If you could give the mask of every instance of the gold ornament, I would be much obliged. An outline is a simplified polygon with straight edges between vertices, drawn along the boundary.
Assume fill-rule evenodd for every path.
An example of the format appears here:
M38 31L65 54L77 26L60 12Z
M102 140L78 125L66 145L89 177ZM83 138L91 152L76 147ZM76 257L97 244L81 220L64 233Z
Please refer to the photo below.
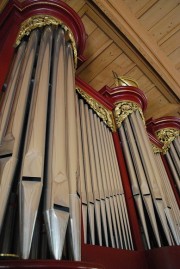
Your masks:
M73 49L74 56L75 66L77 66L77 52L75 40L72 32L62 21L54 17L47 15L37 15L29 18L22 23L17 37L15 43L15 47L19 45L23 37L26 36L30 35L31 31L37 28L39 28L50 25L58 26L59 25L62 27L67 35L67 38L71 41Z
M169 150L170 146L170 145L174 139L180 135L180 131L178 129L172 128L166 128L162 129L156 132L156 134L159 140L164 144L163 149L164 154Z
M154 144L152 142L151 144L154 154L161 153L163 152L163 150Z
M114 119L112 111L111 111L106 108L100 103L92 97L89 95L84 91L78 87L79 88L76 88L77 91L81 96L89 105L93 110L103 121L107 126L111 128L112 131L116 131Z
M117 103L115 108L114 111L116 126L119 128L124 120L131 114L135 111L138 110L143 120L143 121L145 125L145 122L142 110L136 103L129 101L123 101L118 103Z

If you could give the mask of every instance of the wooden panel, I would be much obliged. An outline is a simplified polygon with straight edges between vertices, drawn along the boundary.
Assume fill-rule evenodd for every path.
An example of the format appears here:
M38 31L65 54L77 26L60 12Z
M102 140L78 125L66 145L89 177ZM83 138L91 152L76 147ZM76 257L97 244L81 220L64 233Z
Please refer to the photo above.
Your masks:
M173 31L174 28L177 27L180 22L180 15L179 17L180 11L180 5L179 5L171 11L157 23L156 24L156 25L152 27L149 31L152 35L157 41L164 37L166 35L170 32Z
M93 79L106 67L117 57L121 54L121 51L113 42L109 47L98 56L92 63L87 66L85 70L84 70L79 74L80 78L85 80L88 83Z
M85 2L84 0L72 0L74 1L70 0L64 0L64 2L65 2L71 7L78 13L79 10L80 12L80 9L84 6Z
M178 6L179 2L179 0L169 0L171 1L163 0L159 0L156 4L151 7L139 20L143 26L144 27L148 30L152 28L154 26L160 21L164 18L166 18L169 13Z
M172 52L176 50L176 48L180 46L180 29L176 32L163 42L159 44L161 48L166 54L167 55L171 54Z
M90 57L100 49L109 39L107 35L102 31L98 28L95 28L93 32L90 34L89 35L87 39L87 43L84 54L88 59Z
M152 5L158 1L159 0L138 0L134 2L135 1L129 0L123 0L128 7L134 15L138 18L148 10Z
M97 27L97 25L89 18L87 18L89 17L85 15L81 17L81 19L84 25L87 36L89 36Z

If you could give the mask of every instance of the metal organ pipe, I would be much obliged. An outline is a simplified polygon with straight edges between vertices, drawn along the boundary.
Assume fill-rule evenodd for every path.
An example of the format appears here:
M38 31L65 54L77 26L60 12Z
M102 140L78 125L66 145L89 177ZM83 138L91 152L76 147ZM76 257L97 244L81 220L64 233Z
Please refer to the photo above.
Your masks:
M55 37L56 42L55 45L53 58L52 85L50 93L51 94L50 115L50 123L47 143L48 147L47 174L44 178L47 178L45 198L44 215L45 216L46 228L48 232L49 245L54 258L57 259L61 259L64 245L67 227L69 219L69 185L67 173L67 142L66 119L66 108L67 104L66 95L66 63L67 61L65 51L65 34L62 28L56 30ZM61 100L61 105L59 105L59 100Z
M105 138L107 144L109 154L107 155L112 157L109 160L111 164L112 173L114 181L114 186L116 193L117 197L116 195L118 206L118 211L120 219L121 227L123 229L123 233L122 234L124 242L128 241L128 249L133 249L133 244L132 239L130 226L128 217L127 210L122 183L121 177L118 164L114 146L113 141L112 134L108 128L104 126Z
M130 150L128 147L127 138L126 140L125 133L123 128L122 126L119 130L120 135L123 147L126 160L130 177L133 195L137 206L137 211L138 209L140 219L142 224L146 240L148 248L150 249L151 248L150 243L147 227L146 222L141 195L140 189L138 185L137 176L134 168L133 161L132 157L131 156Z
M95 244L95 229L94 210L94 196L92 186L91 178L91 174L89 160L89 153L87 139L87 133L85 121L85 109L84 105L83 100L80 100L80 110L81 122L82 140L82 144L84 160L85 176L86 187L86 191L88 206L89 225L90 229L91 241L92 244Z
M0 232L1 230L2 224L9 194L14 177L16 169L19 159L19 155L22 138L25 115L29 93L31 81L31 77L35 56L38 39L38 31L34 31L31 35L28 43L26 49L19 76L16 94L11 112L5 133L3 134L2 143L0 148L0 152L1 160L0 159L1 167L1 176L0 201ZM13 90L13 88L10 89Z
M80 191L79 173L78 152L78 142L76 118L77 113L76 112L76 106L75 83L75 71L74 67L72 45L68 41L66 46L67 60L67 73L66 84L68 105L67 108L67 130L68 140L67 144L68 152L68 168L69 188L70 192L69 196L70 200L70 224L72 240L72 248L73 256L74 260L81 260L81 222L80 197L79 199Z
M87 215L87 198L86 191L85 174L85 170L83 158L83 157L82 138L80 120L80 116L79 105L78 95L76 93L76 103L77 117L77 121L78 139L78 148L79 158L80 174L80 178L81 194L82 212L83 223L84 241L85 245L87 242L87 224L88 220Z
M98 168L99 161L100 163L100 158L98 150L97 140L97 136L95 130L94 116L92 111L91 109L89 110L90 116L90 121L92 133L93 140L93 144L95 159L96 168L97 176L98 190L99 188L100 202L101 214L103 230L104 234L105 242L105 246L109 247L108 233L107 229L108 225L107 226L106 212L105 197L102 183L101 170L99 166Z
M20 67L21 67L24 56L26 46L26 42L22 42L19 47L14 61L13 64L12 70L9 77L7 84L8 85L6 91L5 98L4 98L0 113L0 144L2 144L2 140L6 130L11 112L15 96L17 90L18 78L20 75Z
M130 119L126 118L123 123L123 125L130 148L137 176L137 177L142 195L145 206L150 220L158 246L161 246L160 237L158 229L156 220L155 215L152 199L147 180L143 165L142 164L141 157L138 150L136 143L129 120Z
M44 169L45 147L47 111L49 84L50 65L51 59L52 29L49 27L44 30L41 40L34 83L33 91L27 130L22 163L20 186L20 211L21 249L21 256L26 260L29 256L33 232L41 195L42 187L43 183Z
M172 244L169 232L169 230L164 210L167 208L166 202L163 196L163 194L159 181L160 176L158 171L157 171L152 150L147 135L144 129L144 133L143 131L143 127L139 112L137 111L136 110L135 114L131 114L130 119L131 117L131 121L132 127L135 133L135 136L139 136L137 140L137 143L139 151L141 152L143 165L145 169L145 171L152 195L156 209L158 213L159 217L167 239L170 246ZM136 122L136 117L138 120L138 122ZM137 126L141 126L141 128L139 127Z

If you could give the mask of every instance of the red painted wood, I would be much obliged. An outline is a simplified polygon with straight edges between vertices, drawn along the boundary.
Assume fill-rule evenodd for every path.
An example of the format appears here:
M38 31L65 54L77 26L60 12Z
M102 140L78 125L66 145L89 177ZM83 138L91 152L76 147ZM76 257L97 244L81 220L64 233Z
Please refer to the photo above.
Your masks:
M146 259L149 267L147 268L152 269L179 269L180 267L180 247L178 246L174 246L170 247L165 247L153 249L145 252Z
M161 268L166 269L180 269L180 247L176 246L156 248L150 250L140 251L133 251L116 249L96 246L88 245L84 245L82 252L82 262L65 261L47 260L16 260L0 261L0 269L11 268L11 269L20 268L40 268L47 269L51 268L76 269L137 269L157 269Z
M98 264L102 264L102 267L103 265L105 269L121 269L119 268L126 269L148 269L147 263L146 262L145 255L144 251L135 251L116 249L104 247L89 245L84 245L82 249L82 260L87 260L85 261L91 262L93 261Z
M143 92L139 89L135 87L129 86L122 86L111 88L107 87L109 86L104 86L99 92L104 96L110 101L114 104L121 101L130 101L135 102L138 104L139 104L143 111L145 111L147 107L147 99Z
M148 135L148 136L151 142L161 149L162 149L163 145L164 144L160 142L152 133L148 132L147 131Z
M133 195L131 190L130 183L127 172L127 169L123 155L119 137L117 132L114 132L113 135L114 143L116 151L117 158L120 169L124 191L127 207L129 218L131 229L132 233L133 241L137 250L143 250L144 248L141 236L140 228L139 225L136 211L134 201Z
M104 267L100 265L98 265L93 262L81 262L65 261L47 260L10 260L6 261L0 261L0 269L9 268L13 269L18 268L39 268L48 269L52 268L69 269L103 269Z
M146 122L147 128L151 133L155 134L156 131L166 128L171 128L180 129L180 118L172 116L167 116L169 117L164 117L156 119L151 119Z

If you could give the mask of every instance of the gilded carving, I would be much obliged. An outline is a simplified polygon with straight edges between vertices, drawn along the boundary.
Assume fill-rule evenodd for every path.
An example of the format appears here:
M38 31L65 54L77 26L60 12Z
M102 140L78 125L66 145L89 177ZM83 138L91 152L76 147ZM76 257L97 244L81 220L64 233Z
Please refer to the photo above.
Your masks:
M67 38L71 41L73 49L75 64L76 67L77 65L77 52L75 40L72 32L63 22L56 18L51 16L45 15L37 15L29 18L22 23L17 37L15 42L15 46L18 46L20 43L23 37L26 36L30 35L31 31L37 28L39 28L50 25L58 26L59 24L63 28L67 35Z
M178 129L170 128L165 128L163 129L162 129L156 132L156 134L159 140L164 144L163 148L163 152L166 153L170 147L170 145L175 138L179 136L180 136L180 131Z
M136 103L129 101L123 101L118 103L117 103L115 108L114 111L116 126L119 128L124 120L131 114L135 111L137 110L139 111L144 123L146 123L145 122L142 110Z
M151 143L151 144L154 154L158 153L162 153L163 151L163 150L155 145L156 144Z
M86 92L79 88L76 88L77 91L81 96L90 106L94 111L103 121L108 127L110 127L112 131L116 131L114 119L112 111L111 111L106 108L96 100L92 97L86 93Z

